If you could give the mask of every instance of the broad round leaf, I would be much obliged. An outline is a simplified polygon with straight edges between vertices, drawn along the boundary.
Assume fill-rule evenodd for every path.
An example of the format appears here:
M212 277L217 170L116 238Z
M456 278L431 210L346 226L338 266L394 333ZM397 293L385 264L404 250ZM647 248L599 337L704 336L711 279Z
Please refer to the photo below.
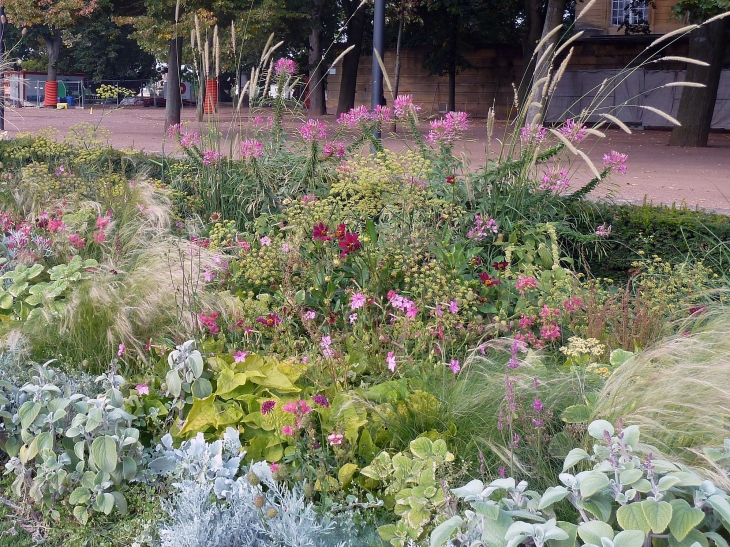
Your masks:
M604 522L600 521L589 521L581 524L578 528L578 534L585 543L592 543L598 545L602 545L601 538L613 539L614 535L614 532L611 526Z
M587 498L593 495L609 485L609 478L604 474L597 471L592 471L583 476L580 480L579 486L581 495L583 498Z
M110 473L116 469L118 459L116 442L110 436L104 436L96 439L92 442L91 450L91 454L97 467L103 471Z
M664 532L671 521L673 512L672 507L668 502L658 502L654 500L648 499L641 502L641 506L647 521L655 534L660 534Z
M604 440L604 432L608 432L612 437L615 431L615 430L612 424L605 420L597 420L588 425L588 433L595 439L602 441Z

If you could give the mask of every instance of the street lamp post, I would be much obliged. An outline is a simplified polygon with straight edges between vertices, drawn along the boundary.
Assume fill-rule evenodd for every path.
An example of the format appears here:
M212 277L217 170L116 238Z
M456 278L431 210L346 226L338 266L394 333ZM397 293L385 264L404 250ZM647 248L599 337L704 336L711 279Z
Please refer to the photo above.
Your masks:
M376 51L382 60L384 54L385 36L385 0L375 0L374 7L373 48L372 73L372 83L371 110L375 110L376 106L380 105L383 94L383 74L375 53ZM379 129L374 136L379 139L382 136Z

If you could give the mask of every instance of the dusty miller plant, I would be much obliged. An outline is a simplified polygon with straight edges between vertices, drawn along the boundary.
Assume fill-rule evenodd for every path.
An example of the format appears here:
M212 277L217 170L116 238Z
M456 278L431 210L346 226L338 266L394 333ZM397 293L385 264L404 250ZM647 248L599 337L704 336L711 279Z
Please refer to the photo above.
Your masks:
M589 424L588 433L596 441L591 454L577 447L567 455L560 478L561 485L551 487L541 494L530 490L526 482L517 483L511 478L497 480L486 486L477 479L451 492L470 506L461 514L453 514L431 533L431 547L466 545L472 546L515 547L522 544L538 547L573 547L580 544L590 547L651 547L657 541L666 541L670 547L709 547L711 541L718 547L728 547L724 537L730 530L730 505L727 494L710 481L703 479L683 465L656 458L640 450L638 426L615 427L604 419ZM556 521L554 505L566 499L580 514L578 523ZM574 475L567 472L583 461L593 463L592 468Z

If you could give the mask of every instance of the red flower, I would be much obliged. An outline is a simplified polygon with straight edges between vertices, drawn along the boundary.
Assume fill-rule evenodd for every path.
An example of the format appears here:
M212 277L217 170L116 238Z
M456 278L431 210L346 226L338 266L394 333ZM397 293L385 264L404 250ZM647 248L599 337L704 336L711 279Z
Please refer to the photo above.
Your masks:
M452 185L454 185L456 182L456 177L453 175L446 177L446 183Z
M493 268L498 271L506 271L507 267L509 266L509 262L505 261L500 261L502 262L493 262Z
M265 325L269 327L274 327L281 323L281 319L277 313L269 313L266 318L262 317L257 318L257 322Z
M342 223L336 227L334 234L335 236L338 240L342 240L345 237L347 233L347 229L345 224Z
M345 233L343 237L340 239L339 246L342 250L339 257L343 257L352 252L363 247L359 239L359 233Z
M479 277L484 284L489 287L499 285L503 283L500 280L486 272L479 273Z
M329 227L326 226L321 222L313 227L313 240L330 241L332 238L328 235Z

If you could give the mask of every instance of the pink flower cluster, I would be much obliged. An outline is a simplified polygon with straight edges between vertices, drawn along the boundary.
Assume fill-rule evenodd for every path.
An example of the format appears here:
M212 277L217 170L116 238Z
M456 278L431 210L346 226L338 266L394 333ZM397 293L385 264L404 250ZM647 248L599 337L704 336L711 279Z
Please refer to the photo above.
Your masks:
M184 148L195 146L199 146L201 142L200 138L200 134L194 131L192 132L187 132L182 135L180 141L180 145Z
M223 156L222 154L214 150L208 150L203 153L203 157L202 162L205 165L211 165L218 166Z
M411 95L399 95L394 101L393 105L394 113L396 118L402 118L408 115L413 111L419 111L421 107L413 104L413 99Z
M627 168L625 164L628 158L628 154L623 154L612 150L609 154L605 154L603 157L603 164L607 167L612 169L623 175L625 175L627 171Z
M569 187L568 172L566 168L560 169L556 167L551 167L543 176L537 189L544 190L548 190L552 192L557 193Z
M331 337L328 335L323 336L320 342L320 348L321 346L323 356L328 359L337 357L335 351L331 348L332 342Z
M492 234L496 234L500 228L494 219L487 217L486 221L482 216L477 214L475 218L473 227L467 233L467 237L476 241L480 241Z
M344 125L350 129L356 129L360 123L370 123L372 120L372 116L367 107L363 105L351 109L351 110L345 113L342 113L338 119L338 123Z
M547 134L547 130L541 125L534 126L531 124L527 124L522 129L520 133L520 138L523 145L532 144L538 144L545 141Z
M448 112L444 118L430 122L431 129L425 140L432 143L438 142L450 145L461 136L459 135L469 128L468 116L466 112Z
M297 69L296 64L292 59L282 58L278 59L274 65L274 71L277 76L283 76L291 75L295 74Z
M557 130L564 136L571 141L577 144L583 141L588 134L587 129L584 125L571 119L567 119L564 124Z
M335 158L340 159L345 156L345 147L344 143L340 142L332 142L325 145L324 150L324 156L329 157L334 156Z
M611 235L612 230L612 226L610 225L607 226L606 223L604 223L596 228L595 233L596 235L600 237L607 238Z
M321 140L326 139L327 133L326 125L318 120L310 119L300 127L299 132L304 140L311 143L317 140Z
M413 301L409 300L404 297L397 294L393 291L389 291L387 297L392 307L406 313L406 318L413 319L417 317L418 309Z
M207 315L202 313L198 313L197 316L199 323L208 330L209 333L213 335L218 334L220 329L217 323L219 316L219 312L214 311Z
M241 142L241 157L246 159L251 158L260 158L263 154L263 144L256 140L248 139Z
M518 280L515 287L519 292L523 297L528 289L537 289L538 287L537 280L533 277L518 275Z

